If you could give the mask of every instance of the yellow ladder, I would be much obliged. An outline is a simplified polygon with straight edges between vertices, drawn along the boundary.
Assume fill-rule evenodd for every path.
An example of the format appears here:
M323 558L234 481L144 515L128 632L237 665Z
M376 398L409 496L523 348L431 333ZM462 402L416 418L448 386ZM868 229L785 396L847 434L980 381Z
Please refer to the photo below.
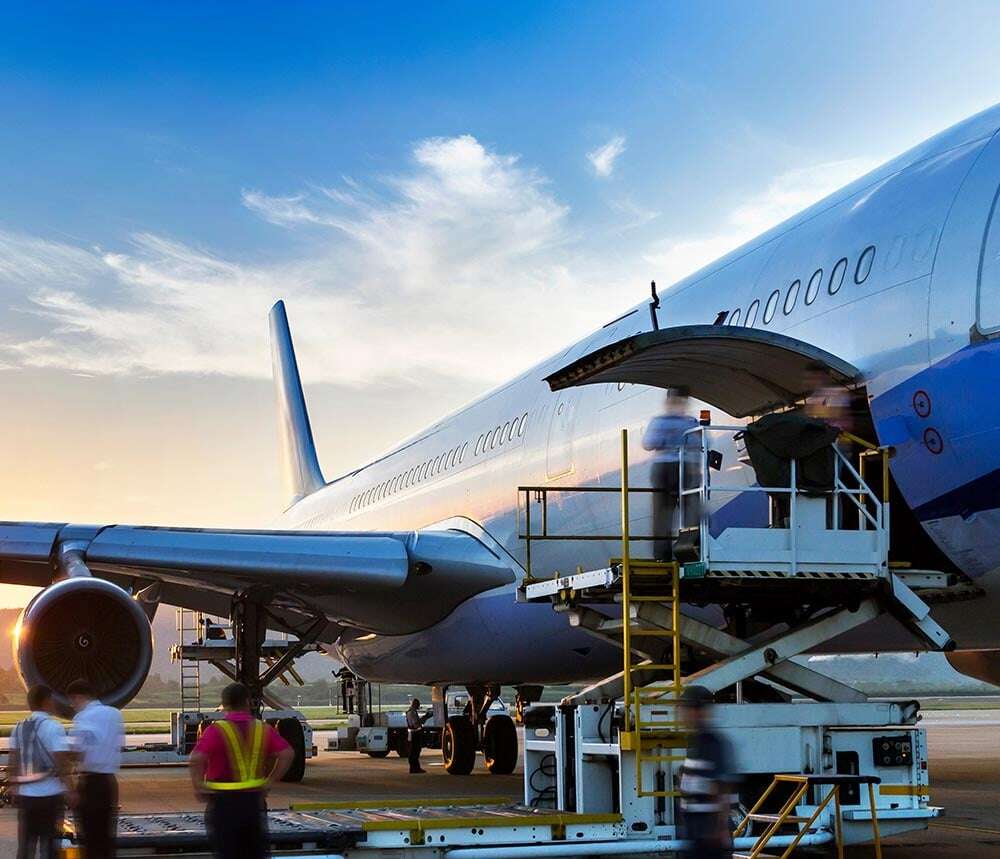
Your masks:
M748 853L734 853L734 859L787 859L805 836L823 811L832 801L834 805L834 834L838 859L844 859L840 788L845 785L867 785L872 827L874 851L877 859L882 859L880 834L874 788L880 779L874 777L842 775L832 776L816 776L777 774L772 782L734 831L734 838L742 835L752 822L767 824ZM829 791L810 816L798 816L793 813L812 786L829 786ZM785 825L796 825L800 827L794 839L780 855L763 853L769 842ZM783 784L791 786L791 793L777 814L760 813L760 809L778 786Z
M628 433L625 428L621 432L621 509L622 553L620 561L622 581L622 646L624 657L623 685L624 723L620 737L621 749L634 751L636 758L636 787L638 796L673 798L679 795L678 790L646 788L643 778L644 765L684 761L687 742L676 707L682 691L680 623L680 564L631 557L628 470ZM671 609L672 622L669 629L638 624L633 621L633 607L645 602L666 605ZM666 661L636 660L633 650L633 638L656 638L670 644L658 649L661 653L670 651ZM642 709L658 705L663 713L654 713L654 718L644 717ZM649 673L668 674L669 679L649 681Z

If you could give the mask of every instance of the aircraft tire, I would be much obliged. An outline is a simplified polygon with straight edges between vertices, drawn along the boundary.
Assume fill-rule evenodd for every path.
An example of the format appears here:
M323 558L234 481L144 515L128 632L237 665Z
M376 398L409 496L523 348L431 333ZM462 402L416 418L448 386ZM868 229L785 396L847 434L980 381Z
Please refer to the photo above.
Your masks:
M377 759L382 759L387 757L389 753L387 750L382 751L367 751L366 753L369 757Z
M489 718L484 728L483 749L486 767L491 774L502 775L507 775L513 772L517 764L519 754L517 730L513 719L506 715L496 715Z
M278 720L276 727L280 736L287 741L292 748L294 755L291 766L281 780L285 782L297 783L302 781L305 773L306 760L305 739L303 728L299 720L295 718L284 718Z
M448 719L442 738L442 755L445 769L449 774L458 775L469 775L475 766L477 739L477 732L475 727L468 718L461 716L453 716Z

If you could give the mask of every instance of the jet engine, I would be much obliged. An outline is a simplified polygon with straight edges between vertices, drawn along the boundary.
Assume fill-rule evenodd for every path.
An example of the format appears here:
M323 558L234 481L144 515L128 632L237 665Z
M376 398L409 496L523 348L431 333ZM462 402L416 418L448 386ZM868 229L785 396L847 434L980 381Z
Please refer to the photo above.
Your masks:
M51 688L61 702L65 703L65 689L76 679L87 679L104 703L120 707L132 699L142 686L151 666L153 641L149 620L140 605L121 588L105 580L85 576L64 579L44 589L28 604L18 621L14 638L15 660L24 685L43 684Z

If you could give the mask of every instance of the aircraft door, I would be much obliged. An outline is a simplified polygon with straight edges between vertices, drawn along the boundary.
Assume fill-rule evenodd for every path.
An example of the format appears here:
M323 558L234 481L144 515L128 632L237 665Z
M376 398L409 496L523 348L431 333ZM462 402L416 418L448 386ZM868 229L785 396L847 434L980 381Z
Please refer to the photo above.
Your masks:
M570 473L574 470L574 435L580 391L574 387L558 393L550 420L547 442L546 461L546 475L549 480Z
M994 200L989 222L984 238L980 262L977 303L977 328L982 333L990 333L1000 330L1000 211L1000 190Z

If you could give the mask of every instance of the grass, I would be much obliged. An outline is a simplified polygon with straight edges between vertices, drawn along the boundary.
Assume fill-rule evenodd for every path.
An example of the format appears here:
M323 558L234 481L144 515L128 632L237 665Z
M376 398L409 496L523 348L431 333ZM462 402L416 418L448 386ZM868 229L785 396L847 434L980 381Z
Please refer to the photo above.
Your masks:
M170 729L170 717L173 708L125 708L122 713L125 724L126 734L139 734L168 733ZM332 730L347 723L347 716L328 706L304 706L298 709L306 716L314 730ZM27 710L0 711L0 737L9 737L14 725L27 715ZM394 708L388 707L384 710L397 709L401 711L405 708L401 705Z

